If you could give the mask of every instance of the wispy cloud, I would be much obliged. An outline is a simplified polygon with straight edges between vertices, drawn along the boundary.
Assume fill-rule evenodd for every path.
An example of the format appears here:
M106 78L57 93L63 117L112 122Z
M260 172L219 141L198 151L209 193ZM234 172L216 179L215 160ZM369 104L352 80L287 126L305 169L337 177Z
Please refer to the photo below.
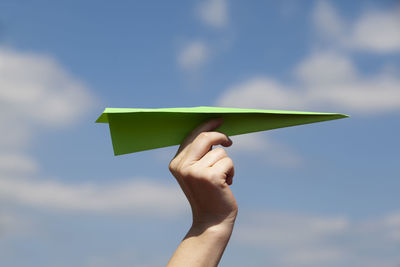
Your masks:
M181 68L185 70L195 70L199 68L205 64L209 57L209 49L206 43L202 41L194 41L185 45L179 53L178 56L178 63Z
M15 192L14 198L29 198L29 194L25 195L24 190L29 193L29 188L42 188L43 184L35 179L24 181L18 179L22 176L31 176L39 171L40 167L36 159L30 156L27 150L35 135L38 131L47 128L61 127L72 124L87 112L93 108L95 101L95 97L83 82L71 75L53 57L32 53L22 52L0 46L0 130L3 134L0 140L0 184L2 184L0 191L0 198L4 199L9 196L11 191ZM6 188L12 190L7 192Z
M227 0L206 0L202 2L201 2L197 9L197 12L200 19L207 25L216 28L221 28L225 27L228 23L228 7Z
M22 232L22 230L26 230L28 228L28 224L18 216L17 216L11 212L6 211L4 210L0 210L0 238L8 234Z
M53 180L10 178L2 177L0 180L0 197L10 203L14 203L41 209L48 209L61 212L64 211L77 212L82 211L86 212L136 214L155 216L173 216L180 213L186 206L186 200L177 185L168 185L158 182L152 182L147 179L134 179L123 182L116 182L108 184L91 183L69 184Z
M45 127L58 127L71 124L94 106L95 98L84 83L69 73L53 58L49 56L17 51L9 48L0 47L0 92L0 130L8 134L3 135L0 141L0 147L4 149L19 150L25 147L36 130Z
M0 100L2 111L14 116L27 122L29 121L43 125L50 126L58 126L68 124L72 122L79 116L93 106L94 101L94 97L89 91L83 82L74 77L67 71L52 57L38 54L17 51L5 48L0 48L0 70L2 74L0 77Z
M85 267L107 267L111 266L118 267L130 266L149 267L157 267L165 265L165 264L168 259L161 256L157 252L157 255L153 255L147 259L143 259L143 255L135 249L127 249L125 250L119 250L115 252L110 252L105 255L104 254L100 255L92 256L87 259L86 264L82 265Z
M260 160L264 163L268 163L276 166L283 167L297 167L301 166L303 162L303 158L298 153L288 146L275 140L264 133L252 133L250 134L232 136L233 143L232 147L228 148L229 153L241 155L245 155L246 157L253 156ZM263 153L263 158L258 156Z
M0 130L5 134L0 141L0 199L8 205L19 205L55 211L113 213L146 214L168 216L178 213L185 208L186 202L178 187L150 181L146 179L135 179L104 184L94 183L66 183L56 179L49 179L39 178L41 174L39 163L27 153L29 144L34 138L39 129L69 126L78 120L94 107L96 98L90 91L84 83L69 73L52 57L30 53L21 52L6 48L0 48L0 105ZM11 220L9 216L1 215L1 224L6 225Z
M199 70L208 62L212 55L215 55L215 47L211 46L209 41L192 39L191 41L182 46L177 56L177 62L181 69L187 71L195 72ZM228 24L229 17L227 0L205 0L200 2L196 9L197 16L202 22L210 28L223 30Z
M311 109L333 111L337 110L362 114L392 112L400 109L400 79L396 72L388 71L384 68L379 74L364 76L360 74L352 60L344 54L339 52L326 51L313 53L293 69L295 84L284 83L267 76L255 77L228 88L219 98L217 104L223 106L286 109Z
M353 49L377 53L391 53L400 51L400 5L390 10L366 10L358 17L351 21L344 19L330 2L326 1L318 1L313 14L313 19L315 27L320 35L329 42L332 42L345 48Z
M397 212L385 217L373 220L354 220L341 216L322 216L271 212L262 212L248 215L246 221L243 225L238 225L234 236L234 240L247 246L253 246L266 251L274 251L272 258L267 260L279 266L362 266L396 266L400 261L396 248L400 243L396 237L400 223Z
M4 173L8 174L12 173L13 174L29 174L37 172L39 168L37 163L35 160L28 156L21 153L0 153L0 175L4 174Z

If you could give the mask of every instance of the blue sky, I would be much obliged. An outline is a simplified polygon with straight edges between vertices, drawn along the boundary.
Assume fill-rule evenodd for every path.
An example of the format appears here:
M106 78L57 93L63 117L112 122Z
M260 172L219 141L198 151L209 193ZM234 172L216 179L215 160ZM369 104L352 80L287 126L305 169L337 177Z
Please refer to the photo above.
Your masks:
M105 107L155 108L189 106L218 106L349 113L351 118L235 137L233 146L227 150L234 161L236 172L232 188L239 204L239 215L232 239L219 266L398 266L400 262L399 154L400 68L400 7L397 1L243 1L215 0L193 1L16 1L2 0L0 8L0 266L81 266L88 267L161 266L165 264L190 226L190 209L167 167L177 146L114 157L107 125L93 123Z

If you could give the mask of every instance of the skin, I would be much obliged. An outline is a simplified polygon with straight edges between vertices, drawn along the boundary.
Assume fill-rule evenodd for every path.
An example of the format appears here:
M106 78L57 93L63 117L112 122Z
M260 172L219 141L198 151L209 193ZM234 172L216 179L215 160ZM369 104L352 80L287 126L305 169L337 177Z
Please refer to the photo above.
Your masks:
M229 187L232 183L234 174L234 165L222 147L213 148L213 146L220 145L227 147L232 145L232 141L225 134L213 131L222 124L222 119L213 119L202 124L195 129L185 138L169 166L170 171L176 179L191 205L193 221L191 228L176 250L166 267L192 267L217 266L220 260L231 235L234 225L238 210L236 201Z

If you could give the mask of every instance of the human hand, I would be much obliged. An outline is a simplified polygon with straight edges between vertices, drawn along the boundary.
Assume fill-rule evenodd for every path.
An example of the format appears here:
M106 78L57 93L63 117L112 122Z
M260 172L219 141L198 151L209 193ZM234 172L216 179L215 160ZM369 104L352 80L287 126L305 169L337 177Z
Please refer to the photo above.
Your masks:
M193 223L192 228L196 228L203 231L210 227L217 225L227 228L230 236L237 213L238 209L236 201L229 187L232 183L234 174L234 166L232 161L227 155L225 151L222 147L212 148L212 146L219 145L227 147L232 145L232 141L223 133L212 131L222 124L222 119L212 119L202 124L193 130L185 139L179 148L177 154L170 163L169 168L185 194L191 206L193 217Z

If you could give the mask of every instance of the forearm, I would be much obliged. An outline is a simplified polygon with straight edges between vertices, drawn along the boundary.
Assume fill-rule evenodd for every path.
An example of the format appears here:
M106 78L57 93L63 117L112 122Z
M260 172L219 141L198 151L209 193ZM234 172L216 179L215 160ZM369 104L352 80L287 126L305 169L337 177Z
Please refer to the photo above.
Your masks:
M231 235L233 228L233 223L228 224L224 224L220 224L211 226L197 225L193 225L183 240L178 247L167 266L168 267L185 267L189 266L194 267L206 267L217 266L220 260Z

